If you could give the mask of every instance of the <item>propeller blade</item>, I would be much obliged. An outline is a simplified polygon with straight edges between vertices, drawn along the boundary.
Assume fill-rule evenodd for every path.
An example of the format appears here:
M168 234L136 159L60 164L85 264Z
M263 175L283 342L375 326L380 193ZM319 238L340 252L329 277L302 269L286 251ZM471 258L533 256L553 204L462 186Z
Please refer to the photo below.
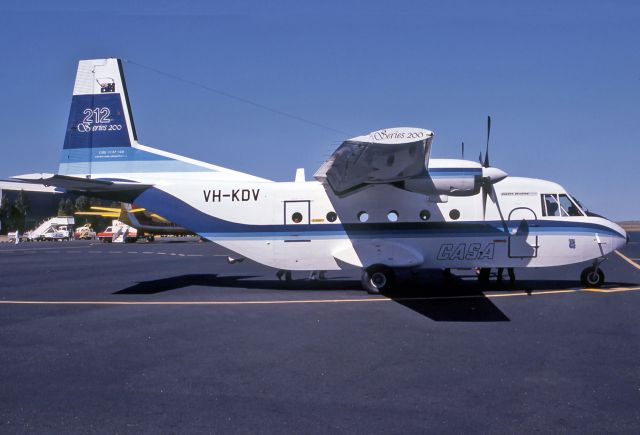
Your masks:
M461 149L461 153L462 157L460 158L464 159L464 143L462 140Z
M490 138L491 122L491 118L489 115L487 118L487 137L486 146L485 157L483 165L484 167L488 167L490 166L489 161L489 144Z
M483 161L482 156L482 152L480 152L479 157L479 162L481 165Z
M482 192L483 198L483 219L486 220L486 216L487 196L491 198L492 203L496 206L504 232L508 235L508 226L506 222L499 203L497 197L494 186L490 179L484 178L481 185Z
M487 199L486 184L484 180L483 181L481 185L482 195L483 215L483 220L486 220L486 211Z
M486 217L487 203L487 197L491 198L492 203L496 204L495 196L493 190L493 184L489 178L483 178L481 184L482 197L483 213L483 219L487 218Z

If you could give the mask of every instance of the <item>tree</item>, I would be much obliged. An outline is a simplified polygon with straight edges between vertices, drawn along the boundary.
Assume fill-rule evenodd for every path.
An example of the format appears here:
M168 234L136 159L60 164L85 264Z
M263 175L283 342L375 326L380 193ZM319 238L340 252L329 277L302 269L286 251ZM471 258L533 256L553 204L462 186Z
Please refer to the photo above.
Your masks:
M65 214L63 215L68 216L73 216L75 211L74 203L70 198L66 198L64 208Z
M58 213L57 211L58 216L64 216L65 214L65 199L63 198L61 199L60 199L58 207Z
M76 211L86 211L88 208L90 203L88 198L86 196L82 195L75 199L75 207Z
M9 225L10 213L13 207L10 200L6 194L2 194L2 196L0 199L0 230L6 233L9 229Z
M25 225L26 217L30 209L30 205L29 200L23 189L18 194L15 202L14 207L16 211L16 221L15 223L18 229L22 232L25 230Z

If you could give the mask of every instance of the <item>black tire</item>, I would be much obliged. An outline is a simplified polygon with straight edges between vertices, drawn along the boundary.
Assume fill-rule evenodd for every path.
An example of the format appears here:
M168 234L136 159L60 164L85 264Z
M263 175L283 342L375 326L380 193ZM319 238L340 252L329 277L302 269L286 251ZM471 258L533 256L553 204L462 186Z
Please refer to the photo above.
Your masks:
M588 287L594 288L598 288L602 286L605 280L605 276L603 271L599 267L596 274L595 267L591 266L584 269L581 274L580 279L583 286Z
M370 294L378 294L391 291L393 289L395 282L395 276L392 269L382 265L374 265L363 271L362 280L362 287Z

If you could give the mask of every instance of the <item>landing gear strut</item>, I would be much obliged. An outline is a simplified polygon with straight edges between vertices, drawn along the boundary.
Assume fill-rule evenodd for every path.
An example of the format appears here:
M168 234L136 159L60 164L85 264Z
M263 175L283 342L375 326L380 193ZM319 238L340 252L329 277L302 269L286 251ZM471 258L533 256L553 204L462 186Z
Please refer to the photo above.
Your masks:
M605 280L605 276L603 272L599 267L602 262L607 259L603 258L594 260L593 266L585 268L582 272L580 278L582 285L595 288L601 287Z
M478 281L483 284L484 284L488 283L490 279L491 269L489 268L480 268L478 272L477 271Z
M392 269L382 265L374 265L363 271L362 280L362 287L370 294L377 294L391 290L393 287L395 277Z

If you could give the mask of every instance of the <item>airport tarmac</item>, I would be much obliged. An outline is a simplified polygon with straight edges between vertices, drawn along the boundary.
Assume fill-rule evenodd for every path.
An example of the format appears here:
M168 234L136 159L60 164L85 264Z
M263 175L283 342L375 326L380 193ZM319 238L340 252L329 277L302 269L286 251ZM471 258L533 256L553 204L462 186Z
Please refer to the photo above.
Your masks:
M105 244L88 242L0 244L0 428L1 432L234 433L313 433L528 432L639 433L640 423L640 233L632 233L632 242L602 265L609 285L599 290L581 288L578 276L585 264L557 268L519 271L515 285L493 283L481 288L468 271L447 280L437 271L407 277L394 297L368 295L359 288L359 272L330 272L326 281L307 281L305 273L294 273L293 283L278 282L273 270L248 261L230 266L224 251L212 244L164 238L153 243Z

